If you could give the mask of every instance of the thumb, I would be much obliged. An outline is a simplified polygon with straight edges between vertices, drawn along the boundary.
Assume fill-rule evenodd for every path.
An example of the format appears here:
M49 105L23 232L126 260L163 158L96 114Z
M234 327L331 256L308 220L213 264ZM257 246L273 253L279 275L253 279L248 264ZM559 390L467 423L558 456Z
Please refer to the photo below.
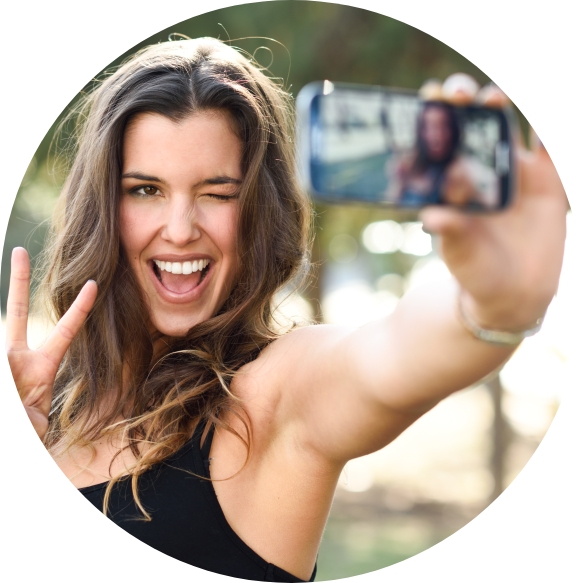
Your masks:
M471 229L471 218L457 209L451 208L431 206L421 210L419 217L423 224L423 229L428 233L441 236L454 237L464 236Z

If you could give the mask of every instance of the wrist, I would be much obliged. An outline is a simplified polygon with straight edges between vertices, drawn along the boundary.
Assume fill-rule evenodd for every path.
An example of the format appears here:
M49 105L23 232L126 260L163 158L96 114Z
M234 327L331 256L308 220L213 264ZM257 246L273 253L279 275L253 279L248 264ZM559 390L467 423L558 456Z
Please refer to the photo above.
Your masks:
M489 306L485 309L468 294L460 290L457 299L457 308L458 316L463 327L477 339L493 344L504 346L517 346L526 338L532 336L540 331L547 310L525 310L522 305L513 309Z
M546 314L549 302L542 303L533 301L532 294L527 294L523 297L514 299L502 298L498 301L480 301L462 288L458 288L458 305L470 319L482 328L501 330L511 332L519 332L532 327Z

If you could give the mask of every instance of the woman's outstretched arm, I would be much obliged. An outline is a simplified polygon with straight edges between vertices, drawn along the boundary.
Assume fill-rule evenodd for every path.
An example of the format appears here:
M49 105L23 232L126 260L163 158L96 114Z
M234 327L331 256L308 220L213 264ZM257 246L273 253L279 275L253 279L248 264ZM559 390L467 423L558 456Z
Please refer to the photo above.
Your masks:
M286 420L293 420L301 440L328 459L342 462L378 449L392 440L411 423L449 394L473 384L504 363L515 348L497 346L476 338L463 325L459 315L460 305L469 319L481 328L512 332L532 328L544 314L557 289L565 241L567 201L561 182L547 153L538 140L534 139L534 146L529 152L521 145L517 148L518 192L512 207L500 213L482 216L465 214L450 208L426 208L421 215L425 228L439 237L441 255L453 276L452 282L417 289L406 294L392 315L354 330L317 325L291 333L271 351L279 371L276 376L283 381L280 411ZM490 88L484 98L490 103L503 104L504 96ZM466 99L468 95L458 92L456 98Z

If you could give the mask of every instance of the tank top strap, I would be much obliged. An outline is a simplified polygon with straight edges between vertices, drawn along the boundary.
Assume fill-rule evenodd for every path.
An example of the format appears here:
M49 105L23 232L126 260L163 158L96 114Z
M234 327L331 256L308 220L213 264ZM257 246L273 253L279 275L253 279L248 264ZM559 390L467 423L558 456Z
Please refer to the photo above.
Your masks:
M211 425L204 440L203 444L201 448L201 452L204 459L208 461L213 438L214 437L215 425L211 423Z
M201 446L201 440L208 421L202 419L197 423L192 440L194 447L199 450L202 456L203 460L207 460L209 456L215 429L215 425L212 423L205 437L204 441Z

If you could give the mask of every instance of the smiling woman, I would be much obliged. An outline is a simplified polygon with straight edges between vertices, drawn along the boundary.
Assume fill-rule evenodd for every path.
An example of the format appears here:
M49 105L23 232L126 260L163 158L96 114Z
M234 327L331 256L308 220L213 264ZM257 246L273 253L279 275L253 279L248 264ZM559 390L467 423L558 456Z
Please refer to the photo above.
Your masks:
M177 122L161 115L144 114L134 118L125 133L123 152L122 194L120 205L120 237L129 261L148 303L151 323L155 329L169 336L181 336L194 326L211 318L224 303L231 291L238 271L237 236L238 194L242 179L242 142L233 131L234 123L226 112L205 110Z
M14 249L7 312L7 349L13 376L30 419L57 464L87 499L127 531L157 549L188 564L233 577L270 581L313 580L317 553L338 479L347 461L383 448L444 397L467 387L501 365L539 322L556 290L564 245L566 201L561 183L545 150L539 144L529 153L519 149L520 190L514 207L496 216L468 216L448 208L424 210L425 228L440 236L443 257L456 280L408 291L392 314L355 329L337 326L307 326L282 332L274 319L275 294L306 271L311 207L296 182L290 96L236 50L214 39L165 42L140 51L90 93L80 113L79 146L60 200L45 258L42 295L57 325L38 351L30 350L26 339L30 269L26 251ZM494 90L478 96L464 94L463 87L450 97L503 103L505 96Z

